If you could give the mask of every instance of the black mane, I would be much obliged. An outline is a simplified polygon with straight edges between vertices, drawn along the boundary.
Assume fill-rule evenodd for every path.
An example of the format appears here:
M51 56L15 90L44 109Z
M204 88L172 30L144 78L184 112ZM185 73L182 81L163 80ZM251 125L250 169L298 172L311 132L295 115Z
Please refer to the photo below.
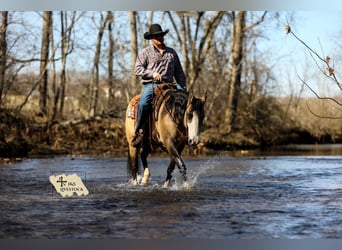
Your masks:
M168 94L167 98L166 105L165 104L166 109L163 114L167 112L167 113L171 114L172 117L175 122L175 123L179 124L183 123L183 119L186 108L188 97L187 93L183 91L175 90L177 91L169 91Z

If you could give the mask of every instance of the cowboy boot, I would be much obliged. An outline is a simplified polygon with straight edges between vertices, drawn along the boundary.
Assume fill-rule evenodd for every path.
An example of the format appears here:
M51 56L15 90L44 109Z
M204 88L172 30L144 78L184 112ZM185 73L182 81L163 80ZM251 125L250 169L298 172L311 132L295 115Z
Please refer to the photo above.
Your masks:
M132 146L138 148L142 146L143 142L143 131L144 130L140 129L139 132L136 133L132 141Z

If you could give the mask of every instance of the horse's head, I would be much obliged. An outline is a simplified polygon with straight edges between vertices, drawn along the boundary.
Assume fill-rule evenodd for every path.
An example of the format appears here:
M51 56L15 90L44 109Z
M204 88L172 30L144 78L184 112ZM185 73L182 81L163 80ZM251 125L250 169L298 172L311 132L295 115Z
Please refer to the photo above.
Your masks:
M198 145L199 141L200 130L203 123L204 115L204 106L207 97L205 93L205 95L199 98L195 97L191 95L189 96L186 110L185 115L185 123L187 127L188 133L188 144L192 146Z

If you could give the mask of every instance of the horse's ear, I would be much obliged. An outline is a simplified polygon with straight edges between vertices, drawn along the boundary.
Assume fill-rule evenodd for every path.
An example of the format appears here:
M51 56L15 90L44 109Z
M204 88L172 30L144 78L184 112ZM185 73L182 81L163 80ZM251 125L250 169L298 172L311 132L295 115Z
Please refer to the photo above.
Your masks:
M200 99L204 105L205 101L206 103L207 96L207 92L205 92L205 94L201 97L200 98Z

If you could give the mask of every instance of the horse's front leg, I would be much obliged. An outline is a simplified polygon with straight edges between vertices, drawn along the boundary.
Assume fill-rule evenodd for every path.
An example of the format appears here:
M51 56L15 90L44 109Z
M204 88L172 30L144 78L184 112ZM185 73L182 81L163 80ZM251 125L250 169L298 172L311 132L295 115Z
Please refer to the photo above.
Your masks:
M176 163L183 178L184 182L187 182L187 170L185 165L181 157L180 156L176 158Z
M187 170L185 165L181 157L179 156L180 157L176 158L176 163L182 176L184 181L183 184L183 188L190 190L192 186L191 185L188 181L187 176Z
M150 172L148 167L147 158L150 152L150 150L146 148L145 147L141 153L141 158L144 170L144 173L141 184L145 185L149 183Z
M184 145L180 145L177 149L173 143L174 142L170 142L169 145L168 150L171 157L176 165L177 165L180 172L183 178L185 185L187 182L187 170L184 162L180 155L184 147Z
M163 187L166 188L168 187L172 178L172 172L174 171L175 167L175 161L171 156L170 161L167 171L167 174Z

